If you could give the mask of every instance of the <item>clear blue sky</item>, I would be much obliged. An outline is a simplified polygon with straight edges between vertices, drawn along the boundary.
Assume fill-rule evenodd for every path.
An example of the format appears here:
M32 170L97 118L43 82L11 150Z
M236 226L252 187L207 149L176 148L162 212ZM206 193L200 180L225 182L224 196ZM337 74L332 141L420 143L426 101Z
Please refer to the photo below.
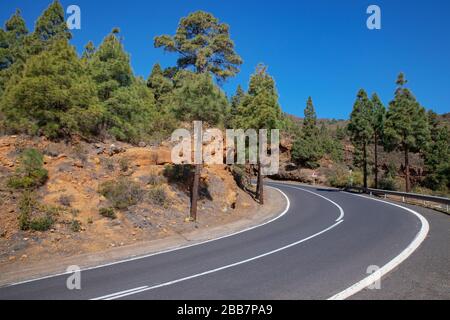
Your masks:
M175 56L153 48L153 37L162 34L174 34L180 18L199 9L210 12L231 26L231 34L238 52L245 61L240 74L223 85L229 95L240 84L247 88L248 79L259 61L267 64L276 81L283 110L301 117L308 96L312 95L319 117L348 118L358 89L364 87L369 93L377 91L386 105L391 100L395 87L396 76L401 71L405 72L412 90L423 105L440 113L450 112L450 0L411 1L407 0L348 0L344 1L328 0L280 0L276 1L260 0L110 0L62 0L64 8L72 4L80 5L82 13L82 29L74 32L73 44L81 51L84 45L91 39L97 45L113 27L120 27L126 49L131 55L132 66L136 74L147 77L154 63L159 62L164 66L175 65ZM34 22L51 0L10 0L1 2L0 21L5 21L16 9L20 7L30 29L34 27ZM380 5L382 12L382 31L371 31L366 28L366 9L371 4Z

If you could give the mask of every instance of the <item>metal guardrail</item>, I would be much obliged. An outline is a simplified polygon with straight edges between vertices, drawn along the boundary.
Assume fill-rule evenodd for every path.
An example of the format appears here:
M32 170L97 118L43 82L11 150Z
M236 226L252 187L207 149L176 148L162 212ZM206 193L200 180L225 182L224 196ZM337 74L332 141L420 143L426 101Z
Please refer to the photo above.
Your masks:
M404 203L407 199L411 199L420 200L425 202L436 203L444 205L443 209L449 212L450 203L450 199L445 197L432 196L420 194L392 191L376 189L367 188L359 187L348 187L344 190L349 191L354 190L360 192L372 195L384 196L385 198L389 195L401 197Z

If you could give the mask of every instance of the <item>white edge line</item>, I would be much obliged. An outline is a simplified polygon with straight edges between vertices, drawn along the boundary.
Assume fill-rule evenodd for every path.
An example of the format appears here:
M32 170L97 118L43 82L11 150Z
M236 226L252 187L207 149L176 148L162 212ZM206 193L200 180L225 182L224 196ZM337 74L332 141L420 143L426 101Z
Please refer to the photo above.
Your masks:
M280 185L290 188L301 190L312 194L322 198L330 202L338 208L340 212L340 216L336 219L336 222L338 222L344 218L344 211L340 205L333 201L319 194L303 188L287 184L273 183L275 185L281 186Z
M84 268L80 272L88 271L110 266L124 263L143 259L158 255L172 252L188 248L205 244L223 239L256 229L271 223L283 217L289 211L290 207L290 201L286 194L281 190L275 187L267 186L268 187L278 191L283 195L287 202L285 210L280 214L274 218L259 225L253 226L231 234L226 235L216 238L204 241L183 246L180 246L157 252L145 255L139 256L134 257L122 260L91 267ZM72 272L64 272L55 274L23 281L6 285L0 288L3 288L15 286L56 277L65 275L72 274Z
M331 230L340 224L345 220L340 220L331 226L315 234L280 248L271 251L254 257L231 264L186 277L164 283L150 287L140 288L128 290L128 292L121 292L109 295L103 297L108 297L104 300L113 300L128 296L147 291L171 285L217 272L250 262L282 251L298 245L302 243L312 239L325 233ZM97 300L102 299L101 297L92 299L93 300Z
M420 214L413 210L400 205L381 200L353 194L352 195L375 201L377 201L401 208L415 215L420 221L422 225L421 229L409 246L397 256L376 272L372 274L348 288L327 299L329 300L344 300L356 294L380 279L394 269L411 256L414 251L418 249L427 236L430 228L427 220Z

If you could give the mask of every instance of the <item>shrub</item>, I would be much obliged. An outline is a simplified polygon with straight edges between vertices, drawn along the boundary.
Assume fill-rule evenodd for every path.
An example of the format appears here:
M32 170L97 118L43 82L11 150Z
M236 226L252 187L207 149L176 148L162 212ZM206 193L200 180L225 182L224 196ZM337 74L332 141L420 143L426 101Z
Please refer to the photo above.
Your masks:
M117 218L116 214L114 210L114 208L100 208L99 212L101 216L108 218L113 219L113 220Z
M135 205L142 200L143 192L138 183L137 183L126 178L121 178L116 181L109 181L102 184L99 189L99 193L106 197L106 198L112 202L114 208L119 209L125 209L130 206Z
M110 158L106 158L103 163L105 168L109 171L114 171L115 169L115 165L114 160Z
M386 175L382 177L378 184L378 188L384 190L396 191L397 189L396 183L394 178L393 178L390 176Z
M151 185L152 186L156 186L160 185L163 181L163 177L162 176L152 172L148 177L147 184Z
M188 184L191 177L192 170L192 166L188 165L166 165L164 168L163 175L167 178L169 183L171 183Z
M53 218L50 214L46 214L44 217L40 217L32 219L29 224L30 229L36 231L46 231L50 229L54 222Z
M18 207L19 205L19 228L23 231L29 230L30 228L30 217L34 207L36 203L34 197L34 196L31 192L27 191L25 191L21 196L19 200Z
M71 205L72 199L73 198L67 195L61 195L58 200L61 205L65 207L70 207Z
M123 172L127 172L129 170L130 160L128 158L124 157L119 160L119 166L121 171Z
M231 168L231 172L234 178L234 179L239 187L244 190L248 189L251 184L250 182L251 182L245 170L245 167L241 165L233 165Z
M168 196L166 191L164 187L162 186L157 186L148 191L148 195L150 200L156 205L163 206L167 205L168 201Z
M81 222L77 220L76 221L75 219L71 221L70 228L72 232L76 232L76 233L81 231Z
M43 158L42 154L38 151L34 149L26 149L21 155L19 160L20 162L19 167L16 171L15 175L9 179L8 186L15 189L29 189L38 187L42 185L47 181L48 177L48 171L43 168Z
M330 186L338 188L342 188L347 187L350 183L350 176L347 170L341 167L337 167L335 171L331 173L330 177L328 179Z

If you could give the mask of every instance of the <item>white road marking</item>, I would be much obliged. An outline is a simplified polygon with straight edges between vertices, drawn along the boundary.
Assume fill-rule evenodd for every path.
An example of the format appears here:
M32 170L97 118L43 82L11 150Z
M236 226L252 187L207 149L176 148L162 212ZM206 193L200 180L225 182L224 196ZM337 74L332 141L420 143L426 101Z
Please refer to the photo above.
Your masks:
M279 215L274 218L259 225L253 226L234 233L201 242L195 243L188 245L171 248L166 250L146 255L138 256L114 262L104 264L92 267L83 268L81 272L92 270L115 265L138 260L148 258L154 256L172 252L188 248L205 244L223 239L256 229L271 223L281 218L289 211L290 207L290 201L286 194L281 190L277 188L273 187L267 186L278 191L283 195L286 200L287 204L285 210ZM64 272L51 275L28 280L15 283L4 286L5 287L11 287L33 282L47 279L71 274L70 272Z
M113 300L129 296L159 288L172 285L178 283L210 274L237 266L271 255L290 248L312 239L327 232L331 230L337 226L345 220L340 220L331 226L313 235L290 244L263 254L244 260L231 264L186 277L153 286L149 287L132 289L127 292L120 292L106 296L109 297L103 300ZM102 298L95 298L91 300L98 300Z
M348 288L329 298L328 300L344 300L354 295L379 280L406 260L416 250L417 250L426 238L429 232L429 223L422 215L411 209L402 206L378 199L370 198L364 196L352 194L352 195L361 197L388 204L405 210L415 215L420 221L422 225L421 229L409 246L397 256L376 272L372 274Z
M304 191L312 194L322 198L326 200L334 205L338 208L340 212L340 216L337 218L336 222L337 222L343 219L345 215L344 211L340 205L333 201L319 194L303 188L294 186L287 184L282 184L272 183L279 186L281 185L287 187Z

